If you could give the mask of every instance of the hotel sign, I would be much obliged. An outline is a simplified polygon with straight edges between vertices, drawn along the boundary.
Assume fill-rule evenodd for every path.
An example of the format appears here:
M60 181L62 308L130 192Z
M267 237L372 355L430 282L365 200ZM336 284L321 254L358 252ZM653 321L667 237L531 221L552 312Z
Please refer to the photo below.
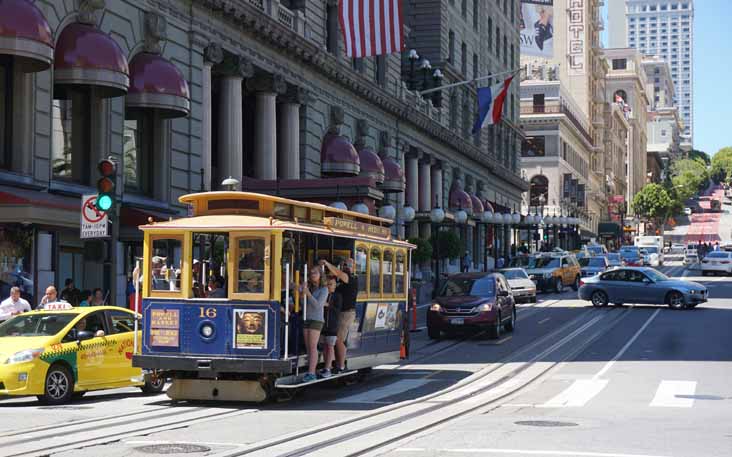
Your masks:
M332 217L324 218L324 224L334 229L345 230L363 235L384 238L391 238L391 229L388 227L384 227L347 219Z
M585 74L586 70L586 64L585 60L586 50L586 13L585 4L587 0L568 0L567 42L568 72L569 76L580 76Z

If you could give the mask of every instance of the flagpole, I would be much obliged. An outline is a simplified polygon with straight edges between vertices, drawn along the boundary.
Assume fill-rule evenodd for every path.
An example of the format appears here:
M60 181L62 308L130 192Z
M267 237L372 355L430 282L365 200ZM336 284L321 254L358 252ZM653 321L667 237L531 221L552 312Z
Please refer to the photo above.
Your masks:
M492 74L485 76L480 77L469 80L449 84L425 90L418 93L421 95L425 95L437 91L448 88L461 86L473 83L479 81L492 78L499 76L518 73L522 70L520 69Z

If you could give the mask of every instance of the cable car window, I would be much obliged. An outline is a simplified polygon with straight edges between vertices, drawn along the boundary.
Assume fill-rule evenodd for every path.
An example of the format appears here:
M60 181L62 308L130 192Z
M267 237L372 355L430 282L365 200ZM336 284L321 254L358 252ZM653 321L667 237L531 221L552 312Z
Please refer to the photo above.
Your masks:
M182 237L180 238L163 238L153 239L152 244L152 250L150 270L151 290L154 292L180 292L181 288L181 268L182 246Z
M393 262L394 258L393 251L389 250L385 250L383 257L383 293L391 295L393 292L393 285L394 273Z
M198 298L227 298L227 261L229 242L229 233L192 233L192 257L191 265L193 297Z
M253 239L238 239L238 246L237 273L237 282L236 293L248 293L261 294L265 292L265 240L260 238Z
M381 290L382 278L380 274L381 272L381 254L380 250L376 248L372 248L371 251L369 263L370 273L370 288L369 292L371 296L377 296L381 294Z
M405 257L404 253L400 251L396 254L395 273L395 293L400 295L405 293Z
M356 266L356 274L362 279L358 281L359 294L366 293L368 284L366 280L367 276L367 248L360 246L356 250L355 264Z

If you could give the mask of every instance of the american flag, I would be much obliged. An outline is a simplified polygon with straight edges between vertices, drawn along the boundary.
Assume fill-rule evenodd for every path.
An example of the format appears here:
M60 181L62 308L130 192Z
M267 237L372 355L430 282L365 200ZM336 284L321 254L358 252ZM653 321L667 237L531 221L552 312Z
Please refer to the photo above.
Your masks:
M341 0L339 6L339 13L340 25L343 32L347 56L357 58L401 52L404 47L403 24L401 6L401 0Z

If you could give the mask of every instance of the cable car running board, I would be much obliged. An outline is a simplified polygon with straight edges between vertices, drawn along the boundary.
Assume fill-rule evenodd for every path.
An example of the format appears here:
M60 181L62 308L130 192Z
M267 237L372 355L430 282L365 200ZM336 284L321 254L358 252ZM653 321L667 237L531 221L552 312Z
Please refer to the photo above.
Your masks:
M281 389L293 389L339 378L357 374L357 370L351 370L335 374L334 374L329 377L321 378L308 382L302 382L302 376L288 376L276 379L275 387Z

